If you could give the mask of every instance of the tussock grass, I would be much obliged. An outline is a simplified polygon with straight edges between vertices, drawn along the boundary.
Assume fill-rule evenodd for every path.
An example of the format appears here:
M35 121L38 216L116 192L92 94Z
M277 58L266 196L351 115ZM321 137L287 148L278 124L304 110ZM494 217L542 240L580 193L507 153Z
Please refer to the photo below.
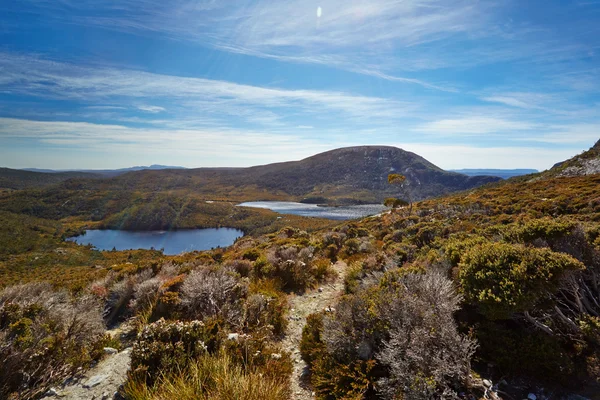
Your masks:
M153 386L149 387L139 380L129 380L125 386L125 398L132 400L162 400L166 399L189 400L228 400L232 399L247 400L281 400L288 399L290 395L287 376L279 378L275 378L263 375L257 371L248 371L241 365L235 363L230 356L223 351L216 355L205 354L190 364L186 370L162 375Z

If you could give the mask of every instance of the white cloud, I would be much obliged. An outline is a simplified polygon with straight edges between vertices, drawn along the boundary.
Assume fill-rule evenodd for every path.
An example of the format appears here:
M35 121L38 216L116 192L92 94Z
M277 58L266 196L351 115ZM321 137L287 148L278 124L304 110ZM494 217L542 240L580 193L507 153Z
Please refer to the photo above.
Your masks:
M357 144L350 142L332 142L325 139L315 140L299 135L288 134L284 135L255 130L240 130L223 128L215 129L156 129L134 128L119 125L97 124L82 122L48 121L37 121L6 118L0 118L0 138L5 144L9 141L25 141L32 150L41 146L54 151L69 151L74 148L83 149L87 153L125 153L132 157L139 153L164 158L169 157L178 165L183 165L176 160L184 159L193 160L184 165L190 167L209 166L246 166L304 158L339 146ZM82 168L86 167L74 163L71 168Z
M537 123L517 120L513 120L499 117L492 117L481 115L476 116L466 116L455 118L442 119L422 124L414 128L413 131L437 135L466 136L473 136L511 132L530 131L536 129L541 125Z
M286 109L286 115L301 114L318 114L326 116L337 114L367 123L377 124L399 118L413 111L415 106L405 102L385 98L352 94L338 91L298 90L252 86L224 81L156 74L140 71L85 67L0 52L0 69L4 70L0 89L5 87L16 93L39 97L72 99L86 102L120 98L141 99L166 98L176 107L185 108L197 114L232 115L255 121L268 121L277 122L280 116L277 110ZM161 107L141 105L138 109L154 113L165 110Z
M61 23L76 24L139 34L159 34L163 37L195 42L225 51L294 62L323 64L398 82L420 85L432 89L445 89L443 85L408 76L399 76L390 72L390 62L397 66L413 64L414 55L403 58L402 53L411 53L411 48L447 39L456 41L458 36L468 39L472 32L491 30L490 11L492 4L467 0L408 0L404 1L374 0L307 0L260 0L252 2L175 0L167 2L155 0L131 0L126 3L112 0L63 0L59 2L49 2L45 0L29 0L30 12L38 12ZM321 6L322 14L319 18L314 11ZM420 64L430 67L430 62Z
M162 107L158 106L146 105L141 105L137 107L139 110L151 113L157 113L166 111L166 109Z
M118 125L108 125L79 122L49 121L40 121L0 118L0 140L4 143L24 141L32 153L43 147L46 161L48 153L55 154L56 158L51 165L59 165L63 168L120 167L134 164L159 162L190 167L213 166L247 166L300 159L331 149L348 146L369 144L364 141L357 141L337 132L321 132L318 138L311 138L301 134L284 134L254 130L246 130L222 128L188 129L156 129L134 128ZM550 148L541 144L528 146L514 145L479 146L464 144L443 144L427 141L424 137L412 143L386 142L416 153L444 169L465 168L535 168L543 170L588 148L597 138L590 134L595 126L581 126L561 133L571 135L583 133L575 143L560 141L560 135L544 137L542 141L562 145ZM63 154L75 154L72 149L82 149L81 154L105 154L104 163L92 164L85 158L73 158L70 164L63 159ZM11 159L11 153L6 146L0 153L7 160ZM29 159L20 154L20 160Z
M388 80L423 86L430 89L457 90L454 86L430 81L422 76L400 76L410 72L446 68L466 68L506 61L531 64L543 68L556 64L564 73L572 69L573 61L592 55L596 47L579 41L597 22L585 22L585 15L572 13L572 26L567 31L523 16L516 22L510 17L520 2L457 0L408 0L400 1L378 0L257 0L252 2L200 0L131 0L124 2L117 0L26 0L29 13L38 13L59 23L91 26L143 35L158 35L176 40L188 41L230 52L270 58L288 62L323 64ZM319 7L322 11L319 18L315 12ZM569 61L569 68L564 68L563 61Z
M558 149L550 149L542 147L502 146L494 147L459 145L441 145L434 143L418 143L416 144L406 144L397 146L420 155L441 168L446 169L481 168L513 169L520 168L534 168L541 171L550 168L556 163L568 159L582 151L573 147L565 147Z

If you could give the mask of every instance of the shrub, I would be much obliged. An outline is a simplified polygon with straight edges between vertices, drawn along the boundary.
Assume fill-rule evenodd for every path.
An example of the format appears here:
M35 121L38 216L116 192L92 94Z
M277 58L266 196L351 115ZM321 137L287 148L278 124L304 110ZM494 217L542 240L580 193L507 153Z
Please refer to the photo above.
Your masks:
M317 281L321 282L333 277L337 274L333 269L331 260L327 258L317 258L312 263L312 274Z
M337 232L328 232L323 235L322 240L322 248L325 248L331 245L338 249L341 248L346 239L346 235L345 233Z
M124 317L129 315L128 310L128 306L133 297L135 281L132 277L128 277L118 282L117 282L110 287L106 299L104 309L104 319L107 325L111 326Z
M456 396L459 389L464 388L468 383L470 369L470 358L475 348L473 340L459 334L452 315L458 308L460 297L455 293L450 280L436 272L419 273L408 270L394 270L385 274L378 284L360 288L353 294L344 296L336 306L333 313L310 316L303 331L301 346L302 356L311 367L311 379L319 398L360 398L377 393L380 398L435 399Z
M361 242L356 239L353 238L351 239L346 240L344 247L344 249L347 255L352 255L358 253L360 248L360 243Z
M325 350L325 346L321 338L321 334L323 327L323 313L316 313L314 314L310 314L307 318L305 326L303 328L300 346L301 355L304 361L310 366L312 366L313 362L318 359Z
M253 248L246 251L244 253L242 256L242 257L244 260L255 261L259 258L261 254L260 253L258 250Z
M247 259L238 259L227 262L224 266L234 271L243 277L249 277L252 270L253 266L252 262ZM258 258L258 254L257 256L256 258ZM251 260L254 261L256 260Z
M218 349L222 339L222 334L219 324L214 320L204 322L198 321L169 323L162 319L145 327L138 335L131 353L131 379L152 385L161 374L178 371L187 367L189 363L207 352L213 353Z
M389 300L388 307L381 309L382 317L390 323L388 335L376 357L379 362L388 368L389 376L379 380L379 391L387 398L433 399L456 396L458 390L468 382L470 370L470 359L476 349L473 340L459 334L452 314L459 308L460 297L456 294L450 281L441 274L430 272L426 274L408 274L386 288L384 292Z
M130 308L135 316L138 313L151 310L157 300L162 283L162 280L158 277L154 277L135 284L133 290L133 298L130 303Z
M250 332L266 328L271 330L274 335L278 336L283 335L287 326L286 309L287 311L287 300L285 295L281 292L273 293L263 293L259 292L250 295L247 299L245 304L244 325L246 331Z
M573 360L562 346L559 340L542 332L511 326L507 326L500 321L485 321L476 330L476 335L480 345L479 356L486 360L492 360L502 374L509 374L539 379L544 382L554 384L559 383L564 384L573 383Z
M238 276L222 269L216 270L212 270L208 268L200 268L191 272L184 282L181 289L181 304L185 314L188 318L201 320L206 318L217 317L222 318L229 323L235 325L239 325L243 315L243 302L247 295L247 284L241 280Z
M0 366L0 398L6 398L13 392L20 391L22 398L33 398L44 392L53 384L76 371L78 367L83 367L101 356L105 338L100 304L89 296L73 300L66 291L53 291L49 284L35 283L5 288L0 293Z
M458 276L461 290L466 300L479 306L482 312L490 318L508 318L511 313L528 311L532 308L543 298L556 291L564 272L571 270L582 270L586 268L580 262L568 255L554 252L548 249L528 248L521 245L515 245L500 243L484 243L471 248L462 256Z
M280 246L268 254L268 262L275 268L273 275L282 281L284 289L297 289L302 290L309 287L315 283L315 278L311 271L312 261L314 254L314 248L310 247L299 248L295 246Z

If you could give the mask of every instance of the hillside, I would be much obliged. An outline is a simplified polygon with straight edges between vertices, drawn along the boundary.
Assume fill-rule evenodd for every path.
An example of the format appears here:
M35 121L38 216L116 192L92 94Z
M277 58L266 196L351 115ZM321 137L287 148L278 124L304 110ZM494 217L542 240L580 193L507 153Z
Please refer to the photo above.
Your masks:
M299 200L310 198L323 201L380 202L387 197L398 195L398 189L389 185L387 179L388 173L400 173L406 176L413 199L422 199L473 188L499 180L499 178L483 176L471 177L461 174L444 171L416 154L392 147L378 146L363 146L338 149L326 152L298 161L271 164L246 168L207 168L176 170L148 170L129 173L107 180L77 182L83 187L107 190L164 191L183 190L215 197L224 197L242 200L259 200L276 199Z
M600 139L588 150L565 161L555 164L548 172L546 176L568 177L590 175L600 173Z
M94 179L102 176L100 175L92 173L75 171L71 172L64 172L50 173L21 170L5 168L0 168L0 189L10 189L17 190L31 188L37 188L50 186L64 181L69 179L78 178Z

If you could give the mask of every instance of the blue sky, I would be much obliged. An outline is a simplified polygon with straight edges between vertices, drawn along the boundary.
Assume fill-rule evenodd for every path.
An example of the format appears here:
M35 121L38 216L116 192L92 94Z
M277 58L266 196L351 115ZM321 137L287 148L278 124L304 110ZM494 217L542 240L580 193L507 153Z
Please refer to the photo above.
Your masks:
M153 164L192 166L246 166L304 158L319 152L351 145L394 145L417 153L443 168L530 168L545 169L592 146L600 137L600 0L551 1L419 0L390 1L186 0L18 0L0 2L0 166L51 168L111 168Z

